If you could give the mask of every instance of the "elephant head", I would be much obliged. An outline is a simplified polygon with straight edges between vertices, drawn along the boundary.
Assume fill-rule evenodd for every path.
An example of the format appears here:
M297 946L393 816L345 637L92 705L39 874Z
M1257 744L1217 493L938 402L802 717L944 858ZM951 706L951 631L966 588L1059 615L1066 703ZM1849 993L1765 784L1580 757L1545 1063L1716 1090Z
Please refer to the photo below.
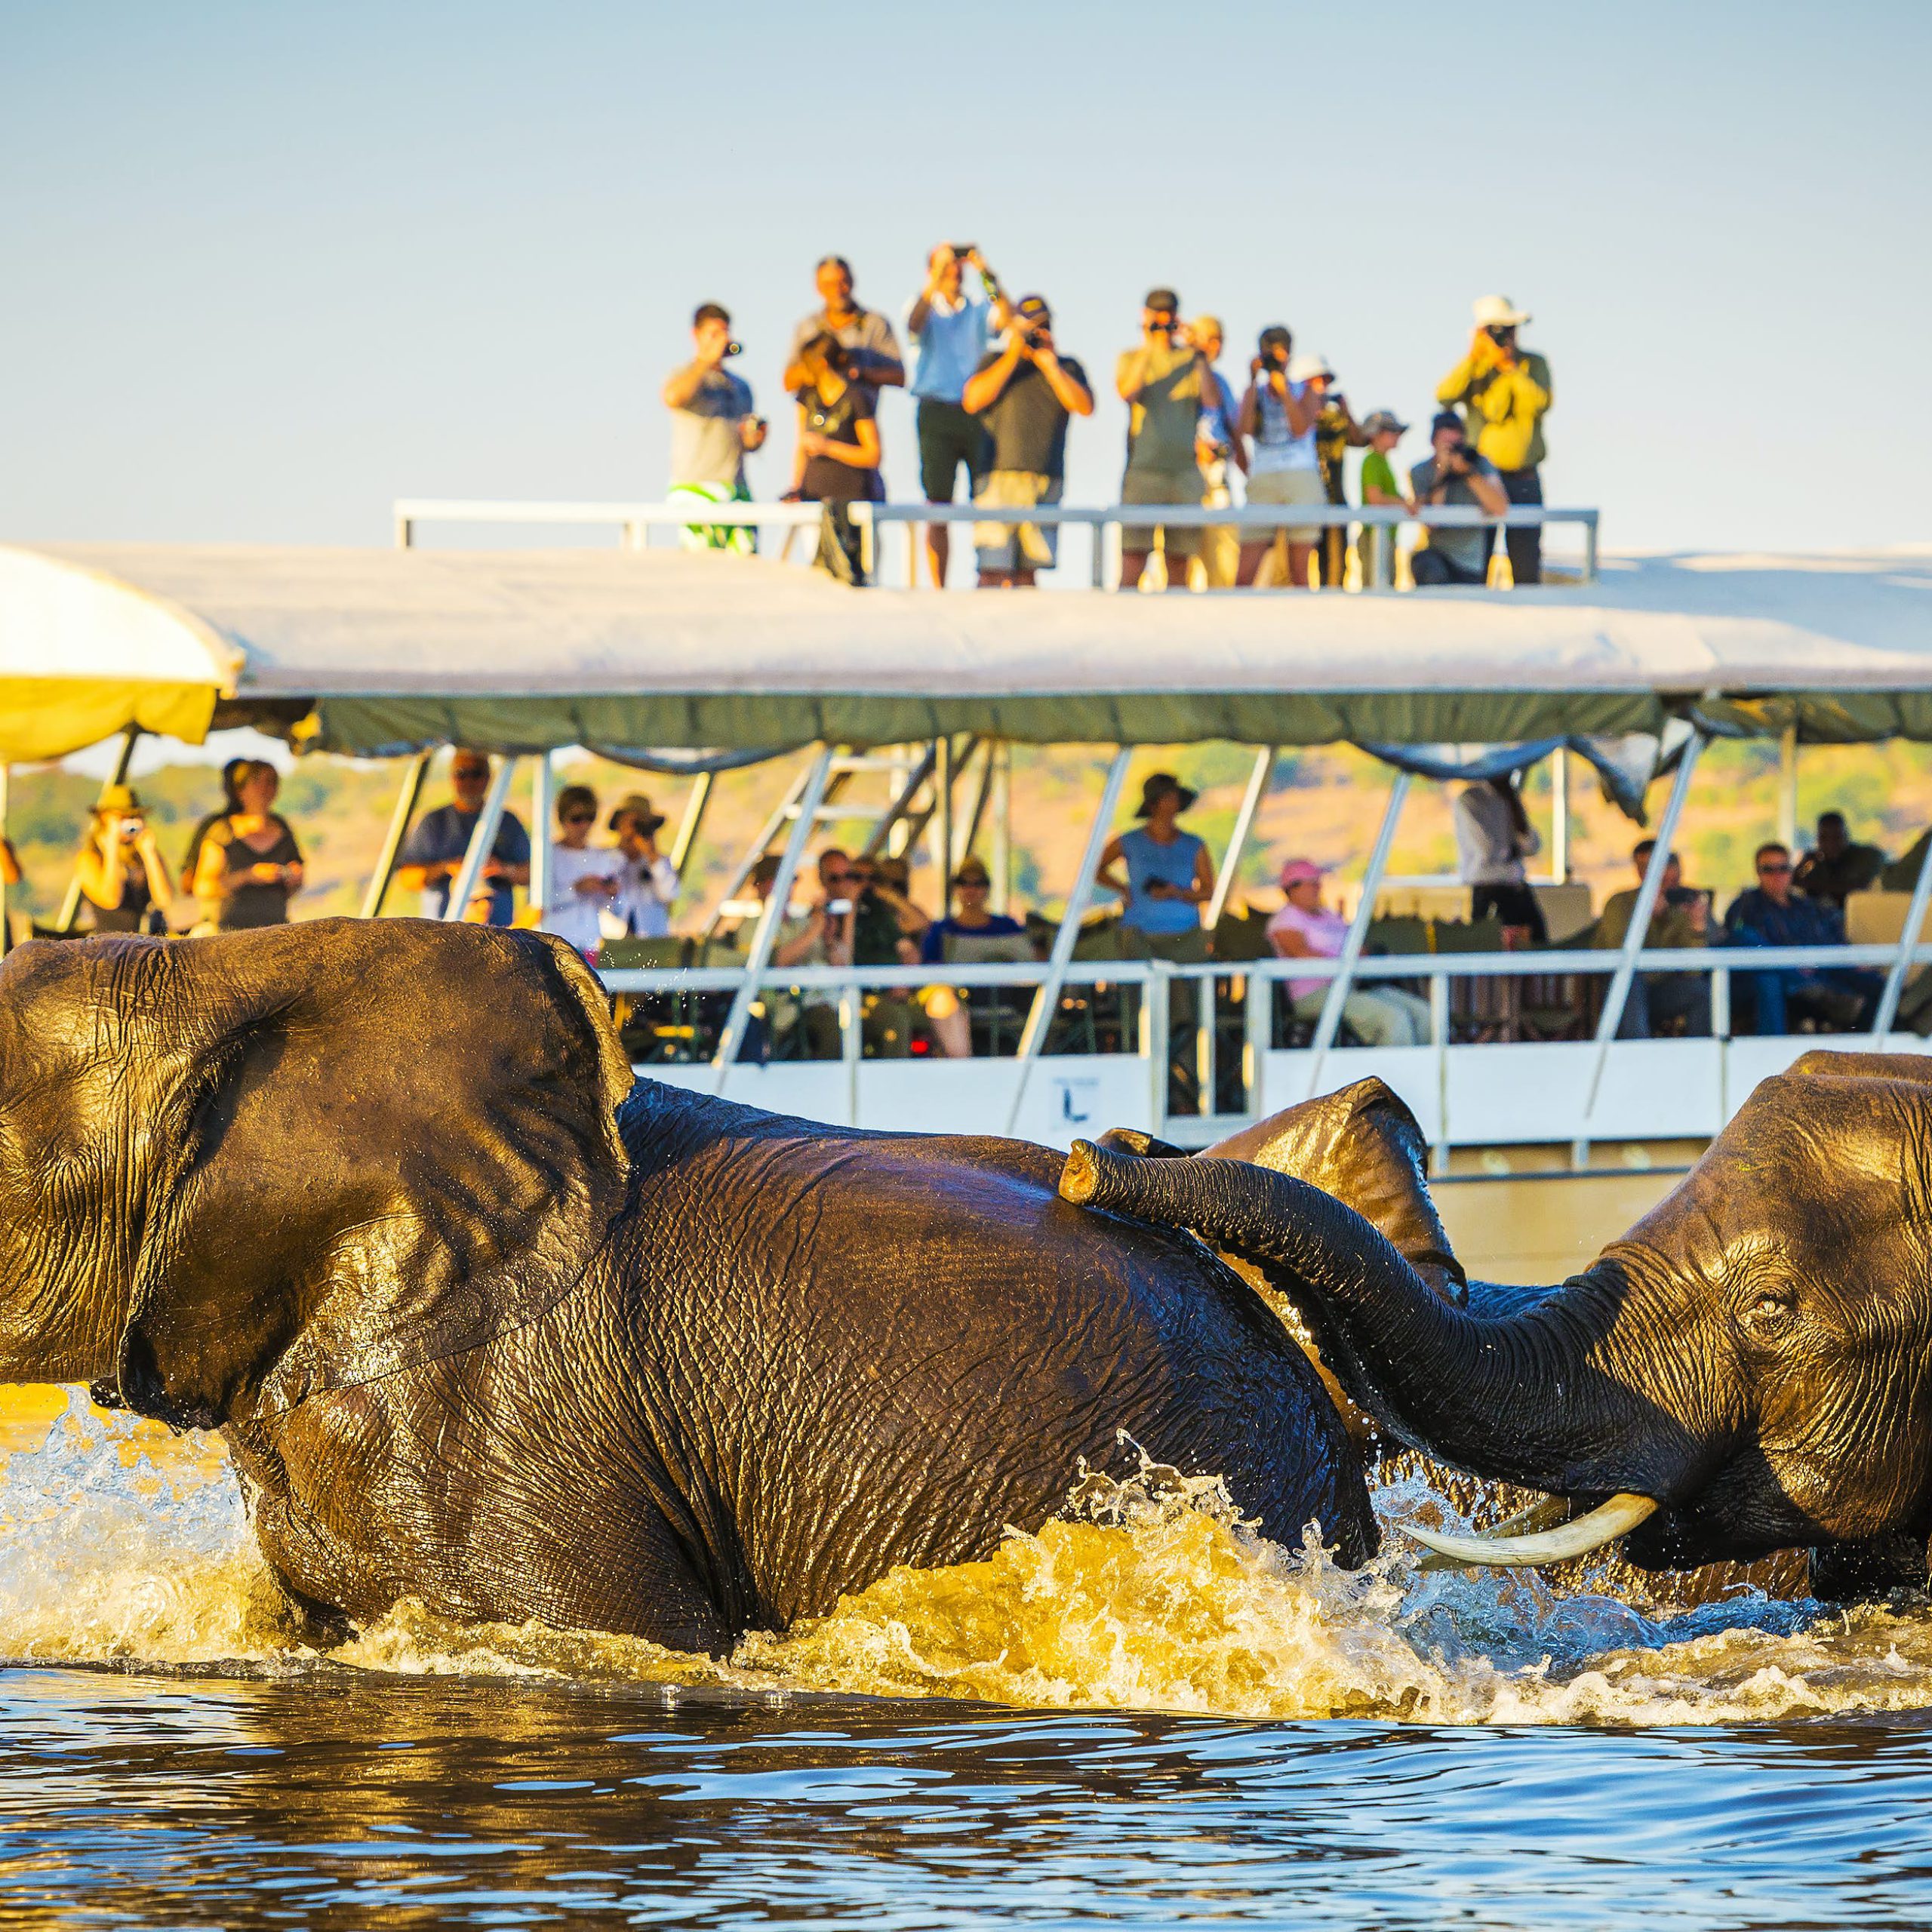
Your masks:
M540 1312L574 1286L596 1253L627 1184L613 1112L632 1080L593 979L570 949L542 935L408 921L325 921L186 941L122 938L23 946L0 966L0 1380L99 1381L107 1397L179 1426L217 1426L240 1410L285 1408L315 1389L348 1386L469 1346Z
M1451 1540L1453 1554L1481 1562L1552 1561L1629 1532L1629 1555L1653 1568L1748 1559L1785 1547L1924 1538L1932 1525L1932 1060L1815 1052L1761 1086L1675 1191L1590 1266L1517 1311L1486 1318L1445 1301L1389 1239L1351 1208L1303 1181L1229 1160L1146 1161L1080 1145L1069 1159L1061 1192L1097 1207L1193 1229L1211 1243L1254 1258L1291 1291L1349 1393L1402 1440L1445 1463L1592 1506L1588 1518L1512 1546L1496 1539Z

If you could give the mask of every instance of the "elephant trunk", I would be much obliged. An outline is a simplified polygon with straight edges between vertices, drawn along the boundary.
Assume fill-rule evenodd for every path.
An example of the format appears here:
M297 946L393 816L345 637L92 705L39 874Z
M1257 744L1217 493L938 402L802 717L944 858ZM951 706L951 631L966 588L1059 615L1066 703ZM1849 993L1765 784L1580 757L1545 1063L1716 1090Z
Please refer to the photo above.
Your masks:
M1664 1500L1684 1481L1692 1452L1687 1432L1617 1372L1620 1278L1580 1277L1526 1311L1499 1320L1469 1315L1444 1301L1372 1224L1334 1197L1297 1178L1234 1160L1139 1160L1077 1143L1060 1182L1063 1198L1145 1220L1192 1229L1211 1244L1256 1265L1296 1302L1348 1392L1401 1441L1454 1466L1559 1495L1598 1498L1624 1491Z

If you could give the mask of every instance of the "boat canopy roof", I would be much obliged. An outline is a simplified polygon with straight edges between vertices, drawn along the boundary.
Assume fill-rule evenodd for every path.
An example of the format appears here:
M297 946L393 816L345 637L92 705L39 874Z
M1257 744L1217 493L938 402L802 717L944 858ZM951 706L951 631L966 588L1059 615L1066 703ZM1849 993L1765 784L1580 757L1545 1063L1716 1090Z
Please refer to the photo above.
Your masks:
M678 550L435 550L220 545L51 543L0 547L0 755L14 761L61 756L130 725L197 741L215 721L276 723L312 748L370 756L450 742L518 752L580 743L620 756L662 748L771 752L816 740L873 745L970 731L1033 742L1499 743L1587 734L1660 733L1671 718L1695 718L1723 734L1775 734L1792 722L1812 742L1932 737L1932 548L1804 555L1679 554L1608 558L1590 586L1347 595L859 591L771 560Z

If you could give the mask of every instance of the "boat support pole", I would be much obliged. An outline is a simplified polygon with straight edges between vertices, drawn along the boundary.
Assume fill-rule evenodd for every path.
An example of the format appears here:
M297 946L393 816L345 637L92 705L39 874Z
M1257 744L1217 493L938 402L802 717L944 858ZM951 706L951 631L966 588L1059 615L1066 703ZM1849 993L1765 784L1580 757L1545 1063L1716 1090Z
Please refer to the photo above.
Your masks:
M417 802L432 753L428 749L413 755L405 764L402 782L382 850L365 896L359 916L368 919L380 917Z
M547 749L536 755L533 768L531 878L527 891L528 904L540 916L548 907L551 896L553 844L552 823L556 789L554 750Z
M1920 941L1929 903L1932 903L1932 863L1921 864L1915 884L1897 949L1887 972L1886 983L1875 1016L1871 1036L1875 1051L1881 1050L1882 1041L1894 1023L1909 969L1912 954Z
M813 834L828 780L833 753L831 745L821 745L804 775L798 810L781 854L778 872L761 911L740 981L720 1038L715 1065L714 1093L722 1091L742 1044L752 1004L770 962L804 851Z
M1036 991L1018 1047L1018 1075L1007 1121L1007 1133L1012 1134L1019 1118L1032 1067L1040 1054L1059 1003L1066 975L1091 897L1096 873L1116 814L1134 747L1121 744L1110 764L1080 863L1054 941L1044 981Z
M8 888L4 858L0 858L0 956L3 956L11 948L11 930L8 903ZM6 847L7 824L10 801L10 768L4 763L0 763L0 854L3 854Z
M1312 1039L1306 1098L1317 1094L1327 1055L1338 1032L1355 968L1362 952L1387 864L1397 824L1410 788L1411 774L1398 770L1364 875L1361 896L1339 957L1339 971L1331 980Z
M142 733L138 725L129 724L123 735L109 776L103 782L100 795L103 798L109 787L125 783L135 744ZM56 929L62 934L71 934L79 912L82 891L78 865L70 881L56 922Z
M1637 898L1598 1025L1592 1065L1583 1111L1583 1129L1572 1146L1572 1166L1579 1171L1587 1165L1590 1140L1589 1131L1611 1046L1615 1039L1669 863L1671 848L1698 761L1708 739L1703 732L1695 730L1684 746Z
M707 771L696 774L668 860L681 886L688 862L710 801L717 774Z
M1278 753L1278 747L1270 746L1259 749L1235 820L1204 922L1211 937L1217 928L1231 894L1232 884Z
M443 918L445 922L460 921L481 878L483 866L493 848L518 760L515 755L502 756L457 873L451 886Z

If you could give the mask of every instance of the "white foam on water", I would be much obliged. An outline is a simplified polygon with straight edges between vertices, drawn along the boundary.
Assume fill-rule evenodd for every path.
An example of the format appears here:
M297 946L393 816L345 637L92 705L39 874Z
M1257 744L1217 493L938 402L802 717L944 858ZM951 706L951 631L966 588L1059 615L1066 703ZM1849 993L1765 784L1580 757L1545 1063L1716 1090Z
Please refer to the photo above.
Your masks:
M411 1675L621 1678L916 1697L965 1697L1032 1708L1112 1707L1276 1718L1378 1718L1447 1724L1718 1724L1932 1707L1932 1619L1876 1607L1838 1614L1749 1592L1684 1611L1648 1601L1607 1563L1577 1587L1555 1586L1533 1571L1419 1574L1414 1544L1392 1532L1376 1562L1355 1573L1337 1567L1312 1535L1292 1552L1260 1537L1215 1479L1182 1478L1148 1463L1128 1482L1087 1476L1064 1516L1032 1534L1011 1530L989 1558L938 1570L899 1569L785 1635L749 1635L728 1664L669 1651L642 1640L524 1626L466 1626L406 1602L322 1658L283 1615L226 1464L185 1445L160 1446L128 1418L93 1411L78 1393L38 1450L16 1452L0 1469L0 1657L45 1663L278 1672L343 1669ZM1376 1500L1386 1527L1437 1506L1415 1476L1384 1482Z

